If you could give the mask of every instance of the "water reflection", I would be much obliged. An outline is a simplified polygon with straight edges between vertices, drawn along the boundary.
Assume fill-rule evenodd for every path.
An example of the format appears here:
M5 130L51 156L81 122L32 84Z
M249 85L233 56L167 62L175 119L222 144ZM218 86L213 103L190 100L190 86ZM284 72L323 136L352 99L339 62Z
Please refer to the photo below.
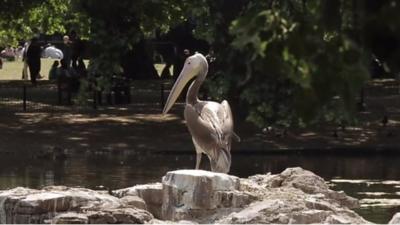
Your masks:
M63 161L52 160L34 159L27 157L9 157L0 156L0 189L7 189L19 186L38 188L49 185L61 185L85 187L96 189L101 187L115 189L127 187L142 183L159 182L164 174L171 170L193 168L195 163L195 154L170 154L144 155L140 154L118 155L103 153L101 154L73 154ZM399 155L367 155L299 154L285 154L265 155L245 154L233 154L233 161L231 174L241 177L245 177L259 173L273 172L278 173L288 167L298 166L310 170L328 180L332 180L334 190L343 190L350 195L362 199L380 199L384 198L393 199L398 197L400 174ZM371 221L382 223L387 223L391 216L400 209L395 206L371 205L365 200L362 208L359 212ZM202 160L202 168L209 168L207 160ZM383 196L378 195L383 192Z
M396 185L400 181L374 180L349 180L335 179L330 181L334 184L334 189L339 190L344 190L349 195L360 199L361 208L356 210L358 213L368 220L377 223L384 224L389 222L389 221L395 213L400 211L400 201L398 193L399 190Z

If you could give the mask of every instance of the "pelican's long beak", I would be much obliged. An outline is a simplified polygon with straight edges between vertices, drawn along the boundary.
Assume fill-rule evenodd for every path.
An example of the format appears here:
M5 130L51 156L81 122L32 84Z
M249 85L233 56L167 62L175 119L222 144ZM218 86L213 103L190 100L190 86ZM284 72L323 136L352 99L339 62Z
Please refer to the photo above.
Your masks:
M186 63L185 63L184 67L181 72L171 91L169 95L166 103L163 110L163 114L169 113L168 112L176 101L183 89L190 80L198 74L196 72L190 64Z

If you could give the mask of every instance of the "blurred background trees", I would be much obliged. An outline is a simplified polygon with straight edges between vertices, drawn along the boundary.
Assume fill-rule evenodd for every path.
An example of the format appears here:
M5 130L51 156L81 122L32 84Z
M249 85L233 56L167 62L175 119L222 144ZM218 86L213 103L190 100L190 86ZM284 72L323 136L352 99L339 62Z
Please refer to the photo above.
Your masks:
M0 0L0 45L27 38L36 33L67 33L73 29L92 43L89 76L96 80L99 88L109 87L111 77L122 75L127 69L125 65L131 63L124 61L128 55L145 60L135 67L145 67L146 76L155 76L151 61L155 48L150 41L167 35L172 42L179 38L179 33L168 36L175 28L184 25L193 37L205 40L214 49L217 59L213 66L212 82L207 82L208 93L215 99L228 99L234 109L234 113L260 126L279 124L283 126L302 126L323 121L352 123L359 95L362 86L370 77L371 60L375 57L382 62L386 73L394 75L399 72L400 58L400 6L396 0L289 0L285 1L271 0L201 0L197 1L181 0L140 0L136 1L124 0L117 1L99 0L50 0L18 1ZM207 54L204 48L198 50Z
M38 36L40 34L46 35L63 34L73 29L80 33L83 36L87 37L89 29L88 28L89 23L87 17L83 14L75 10L71 0L48 0L44 1L40 0L34 0L30 1L26 0L18 0L14 1L10 0L0 0L0 46L11 45L17 45L19 41L28 40L34 36Z

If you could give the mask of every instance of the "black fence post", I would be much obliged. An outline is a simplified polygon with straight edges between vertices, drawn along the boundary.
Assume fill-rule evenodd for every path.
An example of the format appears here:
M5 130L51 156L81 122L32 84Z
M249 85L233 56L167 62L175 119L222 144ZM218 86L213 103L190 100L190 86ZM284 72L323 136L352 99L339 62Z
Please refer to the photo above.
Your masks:
M27 97L26 86L24 83L23 88L23 111L26 112L26 103Z
M129 105L131 102L131 88L130 83L126 88L125 86L125 90L126 100Z
M71 87L68 87L67 92L67 103L68 105L72 105L72 98Z
M112 105L113 103L112 102L113 96L112 93L114 92L110 90L110 92L106 94L106 100L108 105ZM114 98L115 96L115 91L114 93Z
M361 113L362 112L366 111L365 95L365 87L363 86L360 91L360 101L357 103L358 109Z
M62 103L62 94L61 85L59 79L57 79L57 89L58 103L60 106Z
M97 97L98 94L96 90L94 88L93 91L93 109L97 109L97 103L98 95Z
M165 102L164 101L164 83L162 80L160 87L161 85L160 89L161 89L160 97L161 109L165 108L164 107Z
M96 90L96 94L97 92L96 97L97 101L97 105L103 105L102 97L103 93L103 92L101 89L100 91Z

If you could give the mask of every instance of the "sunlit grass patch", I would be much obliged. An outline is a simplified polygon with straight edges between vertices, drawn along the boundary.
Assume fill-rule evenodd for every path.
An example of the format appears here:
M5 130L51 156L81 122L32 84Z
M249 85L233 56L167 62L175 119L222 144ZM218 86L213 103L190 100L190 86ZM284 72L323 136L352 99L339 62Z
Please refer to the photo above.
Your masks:
M21 80L22 76L23 62L19 59L15 61L9 61L3 60L3 67L0 71L0 80ZM53 59L43 59L42 57L41 62L41 72L40 72L43 77L43 79L48 80L48 77L50 69L52 65L55 60ZM160 75L162 71L165 66L165 64L156 64L154 65L159 75ZM170 71L171 75L173 71L173 68L171 65ZM85 59L85 64L88 65L89 61Z

